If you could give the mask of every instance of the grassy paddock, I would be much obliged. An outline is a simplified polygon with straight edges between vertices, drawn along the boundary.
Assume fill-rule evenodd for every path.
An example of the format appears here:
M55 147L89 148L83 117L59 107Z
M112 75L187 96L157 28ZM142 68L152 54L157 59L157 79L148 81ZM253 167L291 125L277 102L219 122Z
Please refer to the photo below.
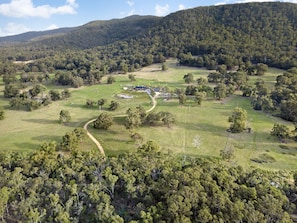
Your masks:
M258 111L252 110L249 98L243 98L238 94L221 101L209 100L203 101L201 106L194 105L189 99L184 106L179 106L176 98L169 101L158 99L158 104L154 112L163 111L168 111L174 114L177 123L171 127L145 126L135 130L143 136L144 141L153 140L161 145L162 150L182 156L202 156L219 158L221 149L234 147L236 157L229 162L234 165L241 165L247 168L251 166L257 166L268 169L281 169L294 170L297 166L296 162L297 142L283 144L269 134L275 122L286 124L292 128L292 124ZM147 109L152 105L147 94L128 92L122 89L127 86L134 85L167 86L172 89L186 87L182 77L187 73L192 73L195 79L202 77L206 78L211 71L186 67L176 66L176 60L170 60L166 63L169 69L161 72L161 64L155 64L134 73L136 77L136 82L130 82L127 75L115 75L116 81L113 85L102 84L76 89L71 89L72 97L65 101L54 102L50 106L31 112L6 110L6 118L0 122L0 130L1 150L27 151L36 149L41 142L55 140L59 141L67 131L71 131L76 127L82 127L86 121L99 115L101 111L97 107L87 108L85 104L87 99L96 100L103 98L108 100L103 107L104 112L113 99L121 103L119 109L111 113L115 115L123 115L128 108L140 105ZM108 131L96 130L89 127L90 132L102 143L107 155L116 155L125 151L134 152L139 144L131 140L129 131L123 127L124 117L115 118L115 123ZM252 133L245 132L238 134L232 134L226 131L229 126L227 120L233 109L238 106L246 109L248 113L248 126L252 128ZM275 77L284 71L270 68L268 73L261 78L272 87L275 82ZM63 109L69 110L72 118L71 122L65 126L58 123L59 112ZM120 99L115 95L120 94L134 95L134 99ZM91 149L95 146L88 140L82 149ZM8 106L8 101L3 99L1 94L0 106ZM254 83L258 77L250 77L250 83ZM51 89L56 87L50 85ZM195 144L199 140L199 145ZM0 86L3 90L3 85Z

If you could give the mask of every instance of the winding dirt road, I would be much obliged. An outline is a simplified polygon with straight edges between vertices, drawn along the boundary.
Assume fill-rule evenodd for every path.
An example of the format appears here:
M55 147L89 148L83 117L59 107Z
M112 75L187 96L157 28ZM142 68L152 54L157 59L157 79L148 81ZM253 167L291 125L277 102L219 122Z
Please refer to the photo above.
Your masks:
M90 120L86 123L85 124L83 128L85 129L88 136L95 144L99 150L101 154L105 157L105 153L103 148L99 141L89 132L87 128L88 128L88 125L96 120L97 119L94 119ZM148 94L153 104L151 108L146 111L146 113L150 112L156 107L157 103L155 99L155 97L153 97L149 94ZM124 117L127 115L121 115L119 116L113 116L116 117Z

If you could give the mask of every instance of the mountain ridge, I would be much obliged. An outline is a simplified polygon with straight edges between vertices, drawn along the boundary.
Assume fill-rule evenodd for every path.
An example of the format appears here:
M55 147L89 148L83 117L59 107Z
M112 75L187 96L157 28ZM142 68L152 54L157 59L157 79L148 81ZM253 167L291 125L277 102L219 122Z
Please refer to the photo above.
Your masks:
M64 34L53 36L25 43L22 53L22 57L30 60L52 55L56 52L62 53L68 50L89 50L100 55L99 58L118 58L118 64L130 58L128 63L134 63L136 56L143 59L136 58L139 64L150 64L142 60L146 57L145 61L151 61L150 57L177 57L184 65L203 66L213 69L216 65L223 64L230 66L239 65L248 61L254 63L264 63L270 66L282 68L289 68L297 65L297 5L293 3L271 2L254 3L247 3L198 7L172 13L164 17L146 16L132 16L121 19L103 20L93 21L75 28ZM20 54L19 48L14 50L9 48L4 55L13 54L12 58ZM46 53L39 53L44 49Z

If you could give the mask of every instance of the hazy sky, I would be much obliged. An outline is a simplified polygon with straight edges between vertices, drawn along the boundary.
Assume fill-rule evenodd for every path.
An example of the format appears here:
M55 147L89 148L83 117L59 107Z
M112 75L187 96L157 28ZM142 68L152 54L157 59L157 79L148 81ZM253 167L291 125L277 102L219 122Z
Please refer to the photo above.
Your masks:
M114 18L122 18L131 15L148 15L165 16L173 12L184 9L200 6L204 6L226 4L250 2L259 0L169 0L97 0L0 0L0 36L12 35L29 31L36 31L67 27L72 27L82 25L90 21L97 20L108 20ZM288 0L288 2L293 2L297 3L297 0Z

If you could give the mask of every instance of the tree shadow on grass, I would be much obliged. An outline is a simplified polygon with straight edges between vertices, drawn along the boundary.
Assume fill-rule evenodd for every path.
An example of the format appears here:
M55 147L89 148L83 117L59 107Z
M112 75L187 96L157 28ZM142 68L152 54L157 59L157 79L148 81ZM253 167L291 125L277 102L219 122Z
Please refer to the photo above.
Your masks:
M14 143L14 145L20 149L25 152L25 151L29 151L30 149L30 151L37 150L39 146L39 144L30 143L26 142L23 142L19 143Z
M211 133L213 135L218 135L227 134L227 127L219 126L209 123L201 123L203 122L197 123L191 123L179 122L180 127L181 126L184 126L187 130L202 131Z
M39 141L40 143L40 144L44 142L49 142L54 141L58 142L60 141L62 137L58 136L48 135L42 135L38 136L32 137L32 140Z
M59 121L57 120L39 119L23 119L23 121L34 123L45 124L59 124Z

